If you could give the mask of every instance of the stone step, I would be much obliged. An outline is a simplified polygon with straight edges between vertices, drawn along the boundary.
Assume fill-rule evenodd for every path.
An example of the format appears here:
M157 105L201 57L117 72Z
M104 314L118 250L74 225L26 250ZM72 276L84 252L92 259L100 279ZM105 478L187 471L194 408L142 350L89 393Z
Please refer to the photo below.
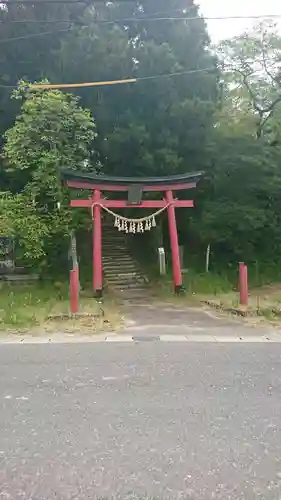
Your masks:
M103 257L101 258L104 260L110 261L111 260L116 262L117 256L121 260L123 261L127 259L128 260L134 261L133 257L127 253L121 253L117 252L117 253L112 252L111 254L104 253Z
M119 241L124 243L125 244L126 244L126 240L122 237L118 235L117 236L111 235L103 235L102 240L103 241L110 242Z
M104 252L102 259L104 261L108 261L108 262L112 261L117 262L117 259L119 259L122 261L127 261L125 260L134 261L134 258L128 252L126 253L115 252L109 253Z
M134 261L134 259L131 255L120 253L114 253L110 254L104 254L102 258L103 261L108 261L108 262L112 261L116 262L117 260L117 259L123 262L124 261Z
M103 241L102 243L102 247L107 249L111 249L116 248L116 247L121 248L127 251L127 252L129 251L127 246L126 245L123 241Z
M106 273L106 271L111 272L116 272L117 274L134 273L138 272L139 274L143 274L142 273L139 267L136 263L132 261L123 262L121 261L115 262L111 262L103 263L103 269Z
M117 290L118 294L122 300L130 302L136 302L138 301L143 302L143 301L147 302L147 300L150 296L150 295L149 291L145 290L141 291L123 290Z
M123 262L119 262L103 263L103 270L106 271L112 272L113 271L119 273L117 274L122 274L132 272L137 272L141 273L141 272L138 266L133 262Z
M118 274L133 272L137 272L141 273L141 272L138 266L133 262L126 262L128 263L120 262L113 262L111 263L103 264L103 268L104 272L115 272Z
M148 293L148 291L147 287L143 288L145 287L135 286L136 287L131 286L131 287L123 285L125 286L123 286L111 285L111 288L119 292L125 293L126 291L127 296L132 295L136 295L136 294L140 295L144 295Z
M121 281L138 280L136 279L145 281L145 278L144 280L143 276L136 272L132 273L133 272L121 274L113 272L109 273L106 273L105 271L104 275L107 280L116 281Z
M103 270L105 274L109 274L117 276L135 276L137 275L142 276L143 274L137 266L113 266L109 267L103 267Z
M103 267L105 268L109 268L113 267L120 271L122 270L120 268L121 266L128 267L126 266L131 267L138 268L137 264L132 260L125 260L113 259L115 260L107 261L103 261Z
M147 289L147 287L145 283L143 282L130 282L124 281L126 282L119 281L121 282L115 281L110 281L106 280L106 282L109 286L114 287L120 289L128 288L129 289L137 289L135 288Z
M107 238L109 239L104 238L103 240L102 238L102 244L105 245L117 245L117 244L121 245L125 247L127 246L125 241L123 240L125 239L113 238Z
M110 264L113 262L121 262L125 264L127 262L135 262L135 260L129 255L104 255L102 259L102 261L106 264Z
M125 241L111 241L113 240L109 241L102 242L102 246L105 248L109 249L116 248L116 247L121 248L127 251L127 252L129 251L127 245L123 242Z
M109 285L109 288L116 291L116 292L120 292L124 293L126 291L127 296L129 296L129 294L135 295L136 294L141 295L147 294L149 289L147 287L145 288L137 286L133 287L134 286L130 287L126 286Z
M109 227L103 227L102 235L112 235L113 237L117 236L125 238L128 233L123 232L125 231L120 231L116 228L115 227L111 227L107 226Z
M108 254L110 255L114 255L118 252L123 253L127 255L131 255L131 253L129 249L125 246L123 246L115 244L111 244L107 246L105 245L102 246L103 253L104 255Z
M134 282L138 281L147 282L146 278L140 273L137 271L131 272L133 271L128 271L130 272L116 273L112 272L110 273L106 273L105 271L104 275L107 280L123 282L135 281Z
M118 274L122 274L135 273L143 274L138 266L134 263L133 262L129 263L123 263L121 262L113 263L104 265L103 266L103 271L106 272L112 273L114 272Z
M126 236L120 232L112 232L106 231L108 232L103 232L102 237L103 240L107 239L114 240L119 240L126 241Z
M131 254L126 251L127 252L117 251L112 250L109 252L103 252L103 254L102 258L105 259L109 259L107 260L114 259L116 262L116 257L120 257L122 259L127 259L134 260L134 259Z
M126 255L130 254L127 248L122 246L114 245L104 246L103 244L103 247L102 247L104 255L108 253L110 255L116 255L118 252L123 254Z
M132 275L132 274L115 275L113 274L109 275L105 274L105 279L106 277L107 281L116 282L120 283L139 282L145 283L146 282L145 278L141 275L137 274Z
M140 277L148 281L144 274L143 274L137 266L126 266L120 268L120 266L116 267L106 268L104 265L103 270L105 276L118 277L128 277L126 278L133 277Z
M115 255L118 253L124 255L130 256L130 253L126 247L123 247L111 245L112 246L104 247L103 245L103 255L108 255L110 256Z
M108 228L105 230L103 230L102 234L103 238L105 236L119 237L124 239L128 233L124 233L123 231L119 231L115 228L112 229Z

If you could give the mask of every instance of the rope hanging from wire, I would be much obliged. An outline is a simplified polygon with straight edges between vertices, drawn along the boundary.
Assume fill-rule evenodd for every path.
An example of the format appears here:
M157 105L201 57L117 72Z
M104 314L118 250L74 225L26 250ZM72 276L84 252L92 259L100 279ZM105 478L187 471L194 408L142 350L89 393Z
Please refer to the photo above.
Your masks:
M94 207L98 205L99 206L113 217L114 217L114 225L119 231L123 231L126 233L131 233L133 234L138 233L142 233L145 231L149 231L156 226L156 217L162 213L169 207L171 203L169 203L162 208L152 214L141 218L128 218L119 214L114 212L100 203L95 203L91 207L92 219L94 219Z

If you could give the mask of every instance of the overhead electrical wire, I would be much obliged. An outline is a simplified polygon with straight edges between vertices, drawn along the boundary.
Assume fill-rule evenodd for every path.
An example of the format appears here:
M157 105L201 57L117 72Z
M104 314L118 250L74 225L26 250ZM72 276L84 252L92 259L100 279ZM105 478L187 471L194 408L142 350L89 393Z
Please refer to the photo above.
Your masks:
M139 81L149 80L206 72L216 71L216 68L212 67L165 74L155 75L144 77L139 77L115 80L90 82L86 83L60 84L30 84L29 87L35 89L51 89L89 87L135 83ZM90 24L97 24L102 25L126 23L143 22L170 21L183 21L206 20L216 20L267 19L276 19L281 18L281 14L269 14L267 15L237 16L219 16L205 17L201 16L185 17L155 17L127 18L112 20L95 20ZM13 37L5 39L0 39L0 43L21 40L43 36L54 35L58 33L73 31L77 28L86 28L92 25L85 25L75 22L76 26L61 29L54 31L50 31L28 34L17 37ZM84 0L59 0L21 1L16 0L6 1L0 0L1 4L30 4L32 5L44 3L86 3L93 6L96 3L105 3L103 2L91 2ZM48 21L30 20L22 21L8 21L10 23L36 23L47 24L68 23L73 24L72 22L65 20ZM17 88L17 85L0 85L0 88ZM1 19L0 24L8 22Z
M215 72L217 68L213 67L209 68L204 68L200 69L188 70L180 72L173 72L165 74L154 75L141 77L135 77L124 79L101 81L90 82L84 83L60 84L43 84L45 83L28 84L26 88L48 90L56 89L73 88L104 86L125 84L134 83L141 81L154 80L164 78L174 77L192 74L207 72ZM0 85L0 88L17 88L17 85Z
M107 1L109 0L91 0L93 1L87 0L41 0L37 1L31 0L1 0L0 4L9 5L16 5L20 4L27 5L53 4L85 4L91 6L95 6L93 5L100 4L104 5L109 2ZM136 4L136 0L118 0L118 3L131 3Z
M20 36L16 37L12 37L4 39L0 39L0 44L5 43L16 41L17 41L45 36L55 35L58 33L73 31L76 28L71 27L69 28L61 29L54 31L49 31L38 33L33 33Z
M30 19L20 20L10 20L6 19L8 20L0 20L0 24L45 24L52 24L69 23L72 21L68 20L34 20ZM0 2L1 4L1 0Z
M92 87L96 86L115 85L131 83L135 83L137 82L137 78L133 78L129 79L114 80L104 81L99 81L86 83L62 84L30 84L28 87L32 89L54 89L71 88Z
M171 77L179 76L209 71L215 71L216 68L205 68L192 70L188 70L181 72L176 72L164 74L147 76L145 77L137 77L128 79L114 80L104 81L100 81L84 83L62 84L31 84L28 86L32 89L51 89L72 88L89 87L111 85L115 85L131 83L135 83L139 81L150 80Z
M273 14L271 15L241 16L228 16L206 17L201 16L187 17L177 17L139 18L127 18L112 20L93 20L91 25L85 25L75 21L75 26L71 26L67 28L64 28L53 31L48 31L37 33L33 33L15 37L0 39L0 44L17 41L44 36L49 36L65 32L70 32L78 28L85 28L89 27L93 24L103 25L124 24L129 23L169 21L188 21L188 22L196 20L233 20L250 19L254 20L261 19L281 19L281 14ZM60 20L62 21L47 21L48 24L66 23L73 24L73 22ZM31 22L44 24L44 21L36 21ZM20 21L20 23L26 23L30 21L24 20L26 21ZM0 21L0 23L7 23L7 21ZM12 22L19 23L18 21L10 21Z
M217 21L238 20L275 19L281 18L281 13L279 14L248 15L218 16L206 16L178 17L136 17L124 18L112 20L99 20L97 19L92 21L91 24L106 24L144 22L174 21L190 21L199 20L214 21L219 20ZM21 24L25 23L38 24L50 24L69 23L72 21L66 20L27 20L0 20L0 23L11 24ZM77 21L73 22L79 26L81 24ZM2 3L0 0L0 4Z

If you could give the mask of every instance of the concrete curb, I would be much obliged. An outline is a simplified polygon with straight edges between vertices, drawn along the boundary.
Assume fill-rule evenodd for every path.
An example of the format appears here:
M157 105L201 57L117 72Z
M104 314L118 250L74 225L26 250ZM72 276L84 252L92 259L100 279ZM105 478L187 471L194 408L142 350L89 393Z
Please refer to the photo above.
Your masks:
M281 336L277 334L273 333L268 335L246 335L242 336L232 335L204 335L200 334L194 335L134 335L118 334L120 335L106 335L86 336L80 337L78 336L64 335L49 337L18 337L16 338L8 337L0 339L0 345L29 344L60 344L103 343L133 343L137 344L142 343L160 342L177 343L185 342L194 343L213 343L220 344L237 343L241 344L254 343L281 343Z

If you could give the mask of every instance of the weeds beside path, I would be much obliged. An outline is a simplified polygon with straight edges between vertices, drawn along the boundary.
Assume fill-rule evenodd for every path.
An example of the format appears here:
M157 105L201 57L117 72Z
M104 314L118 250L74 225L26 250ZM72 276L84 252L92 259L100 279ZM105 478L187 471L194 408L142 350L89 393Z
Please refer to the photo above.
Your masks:
M0 289L0 332L11 333L27 333L35 335L55 333L62 330L67 333L73 333L94 334L106 330L114 330L123 322L117 305L112 299L105 300L102 304L86 294L81 294L79 305L79 311L81 314L76 318L68 317L69 308L68 289L67 285L59 283L53 283L41 284L40 283L28 285L3 285Z
M208 306L214 308L220 313L233 314L238 315L251 321L267 321L280 327L281 319L281 283L268 284L258 287L255 285L249 288L249 304L247 308L240 307L239 302L239 298L238 283L229 280L226 276L210 273L204 273L200 274L191 272L185 276L185 294L178 297L174 297L173 301L184 306ZM171 301L172 281L167 279L158 281L155 289L159 299L163 301Z

